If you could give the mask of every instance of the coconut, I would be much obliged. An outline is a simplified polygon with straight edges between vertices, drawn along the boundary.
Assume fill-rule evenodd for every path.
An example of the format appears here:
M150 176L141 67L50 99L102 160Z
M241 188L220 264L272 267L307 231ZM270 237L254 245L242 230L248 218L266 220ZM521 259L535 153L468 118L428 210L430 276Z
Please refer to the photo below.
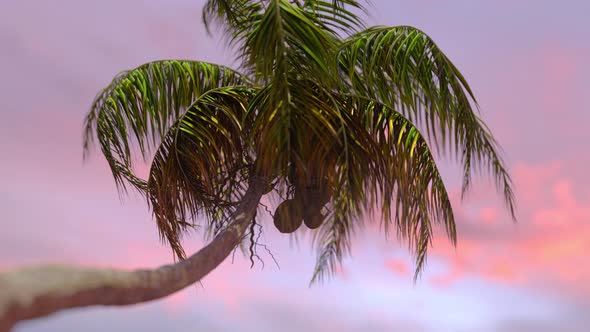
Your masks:
M277 229L282 233L291 233L295 231L299 228L302 223L303 219L303 210L297 200L289 199L282 202L276 209L274 215L274 224Z
M319 210L314 213L308 216L305 216L303 220L306 226L311 229L315 229L322 225L323 221L324 221L325 217L321 212L321 210Z

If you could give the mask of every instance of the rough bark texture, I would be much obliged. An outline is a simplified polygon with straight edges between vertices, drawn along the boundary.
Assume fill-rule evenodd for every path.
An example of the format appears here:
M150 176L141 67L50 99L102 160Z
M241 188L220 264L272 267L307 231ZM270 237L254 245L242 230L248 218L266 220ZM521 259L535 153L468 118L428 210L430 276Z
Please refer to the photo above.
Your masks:
M152 270L125 271L121 270L84 268L71 266L46 266L27 268L0 274L0 332L8 331L19 321L41 317L64 309L98 305L111 305L115 306L135 304L165 297L198 281L219 265L240 242L245 231L253 218L260 199L267 185L266 180L258 177L253 177L243 199L237 209L232 223L209 244L185 260L172 265L168 265Z

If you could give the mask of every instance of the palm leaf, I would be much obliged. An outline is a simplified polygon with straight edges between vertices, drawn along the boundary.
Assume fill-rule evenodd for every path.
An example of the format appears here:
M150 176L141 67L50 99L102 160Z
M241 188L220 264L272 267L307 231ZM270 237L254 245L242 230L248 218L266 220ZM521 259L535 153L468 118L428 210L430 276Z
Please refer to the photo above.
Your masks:
M251 114L256 117L251 137L256 137L264 148L257 150L258 156L267 171L277 173L292 162L295 154L294 139L299 136L297 131L305 128L295 125L303 109L312 109L319 100L309 91L309 87L301 83L305 77L314 78L313 82L327 87L336 84L334 73L335 68L331 68L330 52L333 38L316 24L310 15L299 7L283 0L268 1L265 12L251 17L252 23L242 33L241 57L245 60L243 64L256 80L266 86L253 101ZM327 126L325 120L320 126Z
M221 66L203 62L191 61L158 61L145 64L135 69L121 73L104 89L97 96L85 121L85 131L84 148L87 153L96 132L102 152L106 158L119 188L124 190L126 182L141 191L145 190L145 182L134 175L132 164L134 157L132 153L134 146L139 147L140 155L145 159L148 153L158 145L172 123L176 121L195 100L205 92L225 86L247 86L251 84L246 77L231 69Z
M243 59L243 66L258 80L264 82L273 82L277 90L287 83L289 72L296 69L299 75L307 74L311 77L321 78L321 74L325 75L329 73L331 63L330 54L334 41L329 34L318 26L312 16L301 8L284 0L270 0L264 12L250 17L251 21L249 25L245 26L237 35L241 45L239 56Z
M315 0L306 0L302 2L296 1L299 6L307 12L311 13L315 21L325 30L336 36L340 33L347 33L345 34L355 33L365 28L365 24L352 10L362 11L366 13L364 6L360 2L352 0L323 1Z
M372 137L372 142L361 141L368 154L360 154L358 149L349 150L349 155L362 156L362 160L351 160L347 163L341 162L338 167L337 187L333 202L333 211L327 222L314 240L318 243L320 252L312 282L321 280L325 274L334 270L350 247L350 239L356 225L361 226L362 214L367 212L381 200L382 225L386 234L393 223L399 237L408 241L409 246L416 256L416 279L425 265L428 247L431 243L433 224L444 224L447 234L454 244L456 240L455 222L450 201L443 182L428 144L417 128L401 114L381 103L356 97L339 97L340 108L352 110L348 113L354 122L362 124L366 133L365 137ZM349 141L360 141L354 136L350 136ZM355 131L356 136L363 131Z
M489 130L472 108L471 101L475 101L472 93L466 81L459 71L426 34L412 27L401 26L399 27L377 27L366 30L352 36L344 41L338 53L338 59L343 79L356 95L375 99L405 115L410 121L426 129L426 137L433 142L437 150L444 153L446 149L459 155L463 164L463 195L470 186L472 165L479 165L492 173L498 188L502 193L513 218L515 217L515 205L511 179L499 154L497 145Z
M229 39L230 45L241 39L241 33L251 24L250 20L258 15L260 15L264 8L262 2L258 0L207 0L202 11L202 19L207 31L211 34L211 28L214 24L220 26L224 32L225 37Z
M179 242L180 236L192 226L190 222L200 215L205 216L208 222L205 229L210 232L217 232L222 228L244 192L248 171L247 167L251 164L249 151L245 145L244 128L247 124L246 110L253 93L250 89L226 87L211 90L202 94L170 128L156 152L150 171L147 187L147 195L163 239L167 240L179 258L184 258L184 252Z

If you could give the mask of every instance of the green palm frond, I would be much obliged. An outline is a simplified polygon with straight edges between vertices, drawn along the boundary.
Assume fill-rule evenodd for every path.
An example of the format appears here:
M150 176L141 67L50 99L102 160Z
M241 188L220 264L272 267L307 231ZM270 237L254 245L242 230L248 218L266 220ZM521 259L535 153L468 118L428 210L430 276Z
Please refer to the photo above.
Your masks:
M225 87L210 90L201 95L169 129L156 152L150 171L147 187L147 195L154 213L162 238L167 240L179 258L184 258L184 252L179 242L181 234L191 225L187 222L199 215L205 216L209 222L205 228L209 231L215 232L222 228L245 189L243 185L247 176L250 155L245 145L244 126L248 127L246 113L249 102L253 95L252 90L244 88Z
M322 1L316 0L277 1L273 5L273 1L245 0L207 0L202 12L202 19L208 32L211 32L211 26L215 24L221 27L232 44L244 39L247 35L253 31L252 26L253 21L260 20L264 12L271 12L276 9L271 7L282 2L282 6L291 6L302 10L318 26L324 30L335 35L341 32L350 34L365 28L365 24L352 10L367 12L360 1L350 0Z
M455 221L451 204L445 187L431 151L426 141L417 128L401 114L379 103L366 101L361 104L367 111L367 118L372 117L368 123L373 129L373 134L377 139L382 150L385 162L384 177L385 181L381 183L382 206L381 213L383 217L384 232L388 233L388 225L393 222L399 237L407 240L410 248L416 255L416 267L415 278L417 278L425 263L427 251L431 240L433 224L444 224L447 235L454 245L456 241Z
M260 91L252 101L249 116L254 117L250 140L251 144L256 147L257 160L265 171L277 175L288 175L288 183L294 185L311 176L318 178L331 177L334 186L339 186L341 181L334 176L347 177L347 190L351 192L355 202L362 203L366 188L359 182L365 174L370 174L376 172L374 163L369 162L376 149L372 143L372 139L350 112L349 107L330 91L312 80L296 80L291 85L293 96L288 113L272 107L271 87ZM348 166L353 164L362 165L361 169Z
M334 270L350 247L350 238L363 214L381 202L382 225L386 234L393 223L400 238L408 241L409 247L415 253L417 265L414 278L418 277L424 266L432 235L432 225L443 224L451 242L456 243L456 233L454 216L448 195L431 151L426 141L417 128L401 114L381 103L370 100L353 97L334 97L339 101L341 109L348 109L347 113L354 123L362 124L364 130L357 130L348 138L349 142L355 142L367 152L361 154L359 148L341 152L341 157L337 167L334 181L337 185L333 199L332 212L322 230L314 239L321 249L312 282L322 279L325 274ZM362 132L373 141L361 140L355 135ZM345 162L346 155L363 158Z
M135 69L121 73L97 96L85 121L84 149L86 154L96 133L101 149L108 162L117 184L121 189L125 189L126 181L139 190L145 190L145 182L134 175L132 168L133 149L136 145L143 157L159 144L168 129L200 95L210 90L228 86L247 86L252 85L246 77L229 68L209 63L193 61L158 61L145 64Z
M310 74L319 79L323 79L321 75L329 74L332 61L330 52L334 46L334 41L329 34L318 26L312 16L301 8L285 0L269 0L265 11L259 15L253 16L250 23L238 32L242 47L240 51L243 65L258 81L274 83L277 89L289 79L289 72L296 68L299 75Z
M208 26L213 22L219 22L229 39L230 45L237 48L238 56L243 68L258 82L266 83L274 81L277 88L281 82L286 82L288 71L296 68L300 75L314 73L314 77L326 79L335 77L327 75L329 67L333 65L331 56L335 41L334 36L322 28L321 22L309 7L292 3L286 0L251 1L226 1L208 0L203 11L203 17Z
M344 33L349 34L358 32L360 30L365 29L365 24L352 10L366 12L364 7L359 1L328 1L308 0L303 2L296 1L297 4L307 12L311 13L315 21L319 25L325 30L336 36L340 33Z
M202 19L207 31L211 34L211 29L212 25L217 25L222 29L231 45L240 40L240 31L246 28L250 25L249 21L261 14L264 9L263 3L258 0L207 0L202 11Z
M496 181L497 187L504 195L505 202L514 218L515 206L511 179L497 151L498 147L489 130L472 108L470 101L475 101L473 94L466 81L459 71L429 37L418 29L406 26L397 27L374 27L352 36L344 41L338 53L342 76L357 95L373 98L407 116L409 120L426 129L426 136L433 142L438 151L445 152L447 148L451 152L461 156L464 170L463 193L467 191L471 182L472 165L479 165L490 171Z

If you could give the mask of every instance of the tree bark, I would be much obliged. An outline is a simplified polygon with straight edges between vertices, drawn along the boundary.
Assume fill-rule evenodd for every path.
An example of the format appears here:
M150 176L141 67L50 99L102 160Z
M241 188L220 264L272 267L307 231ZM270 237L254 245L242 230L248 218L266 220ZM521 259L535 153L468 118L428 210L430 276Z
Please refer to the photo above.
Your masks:
M267 181L264 177L251 177L248 188L233 217L232 223L214 238L212 242L188 258L175 264L167 265L151 270L141 270L129 271L109 269L99 269L52 265L20 269L0 274L0 332L7 332L19 321L45 316L64 309L98 305L121 306L156 300L172 294L200 280L221 263L241 241L244 233L254 216L261 197L267 186Z

